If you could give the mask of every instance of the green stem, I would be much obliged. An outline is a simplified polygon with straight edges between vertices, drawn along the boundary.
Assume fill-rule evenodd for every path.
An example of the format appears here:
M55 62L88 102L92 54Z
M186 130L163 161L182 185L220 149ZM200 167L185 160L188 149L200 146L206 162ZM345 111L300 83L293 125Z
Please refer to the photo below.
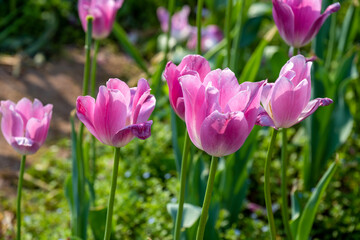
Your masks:
M270 166L272 153L275 142L277 131L278 130L274 129L272 134L271 141L269 146L265 164L265 174L264 191L266 207L268 219L270 230L271 235L271 239L274 240L276 239L276 234L274 218L272 210L271 196L270 185Z
M182 158L181 170L180 183L181 183L180 188L179 204L178 209L175 226L174 238L175 240L179 240L180 238L180 232L182 220L183 211L183 207L185 195L186 180L187 168L188 159L190 144L190 139L186 129L185 131L185 135L183 151Z
M82 95L84 96L88 94L88 88L90 72L90 61L91 55L90 57L91 50L92 30L92 25L93 17L91 16L87 16L87 29L85 42L85 46L86 56L84 69L83 88L83 93Z
M19 240L21 239L21 196L22 192L23 178L25 166L26 155L22 155L20 167L19 178L18 182L17 201L17 210L16 214L17 220L17 232L16 239Z
M94 53L93 58L91 64L91 96L94 97L95 97L96 78L97 61L97 57L99 49L100 44L100 40L95 40Z
M120 155L120 148L115 148L114 161L114 163L112 175L112 179L110 195L108 205L107 214L105 231L104 240L109 240L111 235L112 220L113 210L114 198L116 189L117 181L118 170Z
M288 163L287 154L287 129L283 127L282 132L282 151L281 156L282 160L281 169L281 192L282 202L281 209L284 227L285 227L285 231L287 236L287 239L292 240L292 236L289 223L288 199L287 194L287 179L286 172Z
M231 25L231 11L233 6L232 1L233 0L228 0L226 12L226 18L225 27L227 43L227 66L230 66L231 56L231 37L230 33Z
M198 0L197 11L196 21L197 27L197 42L196 53L200 55L201 55L201 24L202 16L203 0Z
M208 215L208 212L210 204L213 187L214 183L215 175L218 163L218 158L213 156L212 157L210 169L205 196L202 209L200 220L197 232L196 240L202 240L204 236L204 233Z
M241 38L242 30L242 19L245 0L240 0L240 8L240 12L238 16L235 28L236 30L236 35L235 35L232 47L232 52L233 52L230 64L230 69L233 69L236 74L238 72L240 56L239 51L239 47Z

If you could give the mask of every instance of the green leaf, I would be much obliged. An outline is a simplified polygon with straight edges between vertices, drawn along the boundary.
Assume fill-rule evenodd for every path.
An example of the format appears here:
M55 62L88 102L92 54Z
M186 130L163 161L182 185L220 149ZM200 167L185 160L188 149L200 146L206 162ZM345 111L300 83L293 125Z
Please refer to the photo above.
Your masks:
M89 215L89 223L94 236L94 239L97 240L101 240L104 238L105 228L106 218L107 212L107 208L105 207L96 207L98 208L91 209Z
M128 41L127 35L123 28L117 23L115 21L113 28L113 32L115 36L119 41L120 43L124 48L126 52L128 52L140 68L149 76L150 76L150 73L148 71L148 69L144 59L142 58L140 53L139 52L132 44L129 40Z
M315 218L316 213L322 197L336 170L339 163L335 162L331 164L331 165L325 173L313 191L310 198L306 204L302 213L299 221L299 225L297 231L296 240L304 240L309 239L310 232Z
M241 83L247 81L252 82L256 80L256 76L260 67L262 57L264 49L274 36L277 30L276 31L276 26L273 26L266 34L263 39L257 47L245 66L241 74L239 81Z
M182 225L181 223L182 228L189 228L197 221L201 214L201 207L196 206L191 204L185 203L184 202L183 214ZM178 204L176 203L168 203L167 206L167 211L170 213L175 223L177 214L178 208Z

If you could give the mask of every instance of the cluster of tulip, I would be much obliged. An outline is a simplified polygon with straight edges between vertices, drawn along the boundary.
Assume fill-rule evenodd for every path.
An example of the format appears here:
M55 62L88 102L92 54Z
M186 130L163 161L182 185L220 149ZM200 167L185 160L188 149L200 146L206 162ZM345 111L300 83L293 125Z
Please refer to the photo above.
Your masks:
M239 83L234 73L229 68L212 70L207 60L199 55L187 55L178 66L170 61L167 65L163 74L168 84L170 103L175 112L186 124L188 136L196 147L212 156L209 178L197 235L197 239L203 238L212 189L218 158L231 154L238 150L243 144L255 125L269 126L275 129L288 128L302 121L314 112L318 107L331 104L332 100L328 98L319 98L311 100L311 63L301 55L293 56L282 68L278 78L273 84L266 81ZM150 87L146 79L139 79L137 87L131 88L124 82L118 79L109 79L105 86L100 86L96 99L90 96L81 96L77 98L76 106L77 116L91 134L102 143L116 148L115 166L110 196L106 226L105 239L110 239L112 209L115 191L119 148L126 146L133 138L145 139L150 137L152 121L148 120L155 107L156 99L150 92ZM24 169L25 156L36 152L44 142L46 138L52 113L52 104L44 106L36 98L33 103L25 97L16 104L10 101L1 101L1 129L6 140L13 148L23 156L21 164L17 209L18 239L20 238L20 201L22 180ZM314 37L329 14L339 9L338 3L331 6L320 16L321 0L285 1L273 0L273 15L280 34L289 45L297 49L308 43ZM101 1L79 0L79 13L85 32L87 28L87 16L91 15L94 19L92 36L96 39L104 38L110 33L117 11L124 1ZM172 35L182 38L187 37L192 31L187 22L189 8L185 7L181 12L174 15L172 22ZM265 196L272 238L275 238L271 208L270 191L268 185L268 168L265 172ZM169 14L163 9L159 9L158 13L164 31L168 31ZM178 215L181 221L182 204L180 201ZM174 235L178 238L180 229L176 228Z

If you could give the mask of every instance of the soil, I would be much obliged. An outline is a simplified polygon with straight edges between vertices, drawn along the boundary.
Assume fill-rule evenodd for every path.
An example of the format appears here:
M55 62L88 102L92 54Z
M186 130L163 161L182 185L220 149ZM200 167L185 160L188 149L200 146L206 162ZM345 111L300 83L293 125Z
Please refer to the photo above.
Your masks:
M38 55L35 60L18 56L0 56L0 100L11 100L15 103L24 97L31 99L38 98L44 105L49 103L53 104L53 115L47 140L44 147L41 148L40 153L32 155L27 158L27 165L34 161L41 152L59 139L70 135L69 113L75 108L76 98L81 95L83 78L84 64L84 50L71 47L67 47L59 56L53 57L48 61L44 62L42 55ZM123 54L114 52L108 49L101 49L98 55L97 73L96 77L97 85L102 85L110 78L116 77L128 82L130 86L134 86L139 78L142 77L142 72L134 63L130 58ZM9 185L5 183L12 178L16 178L20 163L20 157L5 140L2 134L0 134L0 189L5 190ZM70 154L66 149L64 154Z

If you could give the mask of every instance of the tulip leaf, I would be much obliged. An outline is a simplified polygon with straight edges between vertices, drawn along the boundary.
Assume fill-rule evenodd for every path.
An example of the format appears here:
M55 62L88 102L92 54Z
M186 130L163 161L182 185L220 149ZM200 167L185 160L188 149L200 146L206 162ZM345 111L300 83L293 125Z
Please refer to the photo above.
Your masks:
M265 36L255 50L248 61L247 62L241 74L239 81L241 83L246 81L253 82L256 80L256 76L260 67L261 62L264 49L274 36L277 30L276 31L276 26L273 26L266 34Z
M142 58L140 53L139 52L136 47L134 47L132 43L128 40L127 35L123 28L117 23L115 21L113 28L113 32L115 36L119 41L120 43L124 48L126 52L128 52L140 68L149 76L150 76L150 73L148 72L148 68L146 64L144 59Z
M107 209L106 207L99 207L97 208L91 209L89 213L89 223L94 236L94 239L97 240L101 240L104 238L105 228L106 219Z
M183 214L182 225L181 223L182 228L189 228L197 221L201 214L201 207L196 206L191 204L185 203L184 202ZM167 210L172 217L173 220L176 221L176 219L178 208L178 203L168 203L167 206Z
M341 32L338 47L338 53L340 56L344 53L346 46L349 42L347 41L349 37L349 33L350 33L354 18L354 6L351 4L348 9L345 16L341 29Z
M309 239L310 232L315 218L316 213L322 197L336 170L338 166L338 162L333 162L330 166L316 186L311 195L309 200L308 200L300 217L297 230L296 240L300 240Z

